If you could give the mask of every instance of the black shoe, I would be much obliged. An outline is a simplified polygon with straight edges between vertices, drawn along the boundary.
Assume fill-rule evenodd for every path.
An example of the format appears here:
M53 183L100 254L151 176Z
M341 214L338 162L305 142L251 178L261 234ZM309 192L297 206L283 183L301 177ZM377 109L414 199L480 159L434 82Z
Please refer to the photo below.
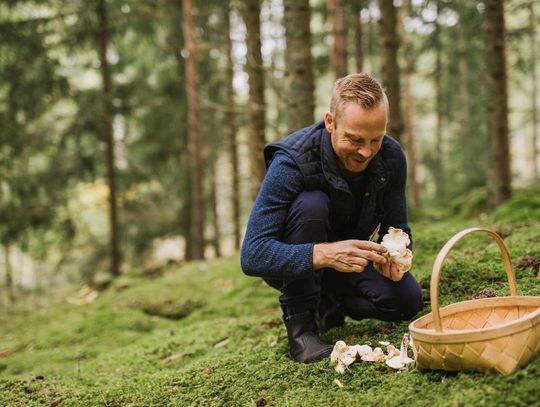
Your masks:
M317 361L329 356L334 346L322 342L319 336L314 312L310 311L300 313L291 315L284 315L283 319L288 333L289 350L289 354L292 359L300 363L309 363Z
M345 315L339 302L333 298L322 294L319 306L319 314L318 323L320 332L324 333L331 329L331 328L343 326L345 323Z

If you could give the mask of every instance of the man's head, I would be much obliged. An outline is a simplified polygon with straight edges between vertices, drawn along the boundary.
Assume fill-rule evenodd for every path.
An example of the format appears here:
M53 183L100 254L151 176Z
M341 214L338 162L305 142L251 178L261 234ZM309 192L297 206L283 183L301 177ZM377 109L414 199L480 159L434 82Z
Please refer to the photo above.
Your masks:
M344 171L351 173L358 173L364 171L370 162L380 149L386 128L388 113L388 101L383 89L378 81L366 74L362 73L349 75L336 81L333 88L330 106L330 111L325 114L325 125L332 138L332 145Z

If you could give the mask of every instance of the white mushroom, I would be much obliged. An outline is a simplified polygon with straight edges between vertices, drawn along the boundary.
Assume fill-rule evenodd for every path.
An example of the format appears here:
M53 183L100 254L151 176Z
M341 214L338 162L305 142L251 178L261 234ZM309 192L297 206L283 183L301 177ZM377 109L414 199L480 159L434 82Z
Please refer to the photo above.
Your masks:
M403 274L411 269L413 256L411 251L407 247L410 243L410 238L402 229L390 227L387 234L383 238L381 244L389 251L385 254L388 260L396 265L400 273ZM380 272L382 267L380 264L375 264L376 269Z
M330 356L331 362L336 363L335 370L340 373L344 372L346 368L356 360L356 355L357 353L355 349L351 350L349 346L343 341L337 341Z
M371 346L367 345L354 345L349 348L352 353L353 351L355 355L357 360L361 360L361 356L372 353L372 349Z
M336 364L335 369L338 373L343 373L350 365L356 361L375 362L384 362L389 366L395 369L400 370L405 369L408 364L414 362L414 359L409 358L407 354L408 347L412 347L410 343L411 341L409 334L404 334L399 350L387 342L383 342L386 344L387 356L380 347L373 348L367 344L361 345L355 345L349 346L343 341L337 341L330 356L331 362Z
M399 351L391 345L388 346L388 354L385 358L385 363L390 367L397 370L401 370L405 369L408 364L414 362L414 359L409 358L407 354L407 350L409 345L409 334L404 334Z
M380 362L385 361L384 357L385 357L384 353L380 347L376 347L372 352L368 353L365 354L361 356L361 360L365 361Z
M391 344L387 346L387 356L385 356L385 360L387 360L396 357L396 356L400 356L400 350L399 350L392 345Z

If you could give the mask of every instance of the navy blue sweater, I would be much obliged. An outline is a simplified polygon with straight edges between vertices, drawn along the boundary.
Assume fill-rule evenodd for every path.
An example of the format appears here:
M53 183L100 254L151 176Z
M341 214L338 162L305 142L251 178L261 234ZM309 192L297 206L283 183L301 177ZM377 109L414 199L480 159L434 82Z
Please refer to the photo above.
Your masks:
M281 241L289 208L294 199L306 189L306 174L302 172L293 151L278 148L271 158L266 175L251 212L241 252L241 265L245 274L255 276L278 279L297 279L313 272L313 243L297 244L288 244ZM363 219L359 221L370 225L381 222L380 236L387 232L389 226L400 227L410 235L410 230L407 224L406 203L405 199L406 165L404 154L396 141L386 136L383 146L366 171L369 175L376 172L369 167L381 169L388 168L382 157L385 151L390 151L394 159L394 171L383 171L384 178L378 173L385 186L377 200L381 206L378 210L384 213L384 218ZM319 154L318 158L330 161L326 166L336 169L330 178L335 178L347 185L338 169L338 160L329 142L330 134L322 127L320 137L323 141L320 146L321 150L327 149L326 154ZM367 239L366 236L349 236L343 238ZM304 134L298 135L303 138L308 137ZM350 188L345 187L351 195ZM294 133L290 138L296 137Z

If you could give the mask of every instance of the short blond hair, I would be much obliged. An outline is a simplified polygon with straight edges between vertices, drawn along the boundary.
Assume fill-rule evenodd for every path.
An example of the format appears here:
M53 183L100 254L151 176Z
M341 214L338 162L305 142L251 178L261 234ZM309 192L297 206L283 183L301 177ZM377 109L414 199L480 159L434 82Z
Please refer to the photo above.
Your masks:
M386 96L383 88L377 80L365 73L355 73L336 80L332 90L332 95L330 103L330 111L336 118L347 102L352 101L356 103L364 109L369 110L378 106L380 102L386 100Z

